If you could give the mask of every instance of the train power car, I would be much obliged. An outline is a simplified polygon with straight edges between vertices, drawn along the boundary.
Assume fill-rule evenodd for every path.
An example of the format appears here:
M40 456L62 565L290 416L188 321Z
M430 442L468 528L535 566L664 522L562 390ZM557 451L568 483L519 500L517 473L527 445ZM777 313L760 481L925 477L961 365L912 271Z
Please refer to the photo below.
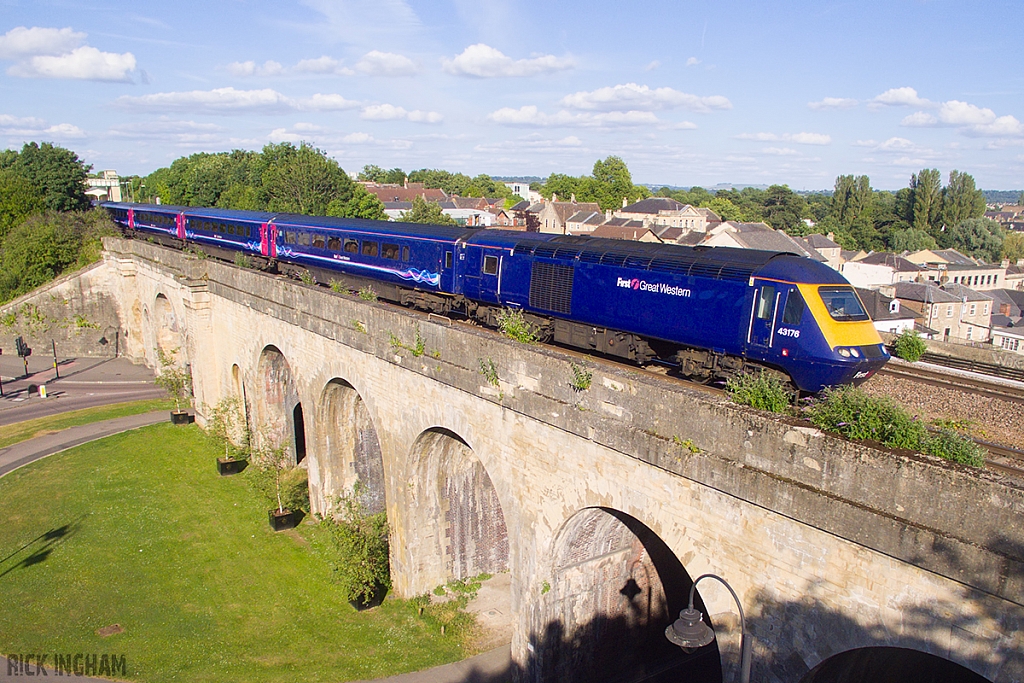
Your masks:
M308 273L323 283L336 281L351 289L370 284L381 298L437 313L459 312L493 326L504 309L520 309L542 339L643 363L660 360L677 363L682 374L706 382L765 367L785 375L798 390L813 393L838 384L858 384L870 376L890 358L853 288L839 273L820 263L794 254L718 247L688 247L583 237L201 208L106 203L106 207L127 234L142 233L168 245L182 247L188 244L229 261L241 252L261 266L296 276Z

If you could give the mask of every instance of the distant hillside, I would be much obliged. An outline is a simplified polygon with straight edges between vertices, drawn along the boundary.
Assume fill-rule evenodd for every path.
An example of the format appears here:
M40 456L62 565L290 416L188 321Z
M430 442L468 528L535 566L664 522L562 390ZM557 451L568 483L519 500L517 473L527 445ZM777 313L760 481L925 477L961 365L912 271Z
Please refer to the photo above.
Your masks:
M1011 204L1016 202L1021 197L1021 190L982 190L987 203Z

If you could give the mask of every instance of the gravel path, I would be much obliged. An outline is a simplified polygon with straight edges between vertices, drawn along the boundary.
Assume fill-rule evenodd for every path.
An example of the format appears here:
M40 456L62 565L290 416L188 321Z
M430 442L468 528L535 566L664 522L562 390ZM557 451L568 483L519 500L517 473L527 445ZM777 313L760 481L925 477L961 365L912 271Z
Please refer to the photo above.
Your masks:
M912 413L929 422L936 419L962 421L970 424L970 433L975 437L1013 448L1024 449L1024 404L993 398L980 397L965 391L952 388L941 388L908 379L876 374L861 387L871 395L891 397Z

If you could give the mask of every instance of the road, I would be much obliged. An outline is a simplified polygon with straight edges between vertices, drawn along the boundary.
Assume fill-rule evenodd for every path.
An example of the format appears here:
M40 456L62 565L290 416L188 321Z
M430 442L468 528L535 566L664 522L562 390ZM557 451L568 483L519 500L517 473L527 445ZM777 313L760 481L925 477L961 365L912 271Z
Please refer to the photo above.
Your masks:
M113 403L166 397L166 392L153 384L154 373L144 366L135 365L123 358L58 358L59 379L55 379L52 357L34 355L29 358L29 375L25 377L25 366L23 360L6 349L0 357L0 380L4 396L0 400L0 427L13 423L59 413ZM46 387L47 398L41 398L38 391L40 384Z

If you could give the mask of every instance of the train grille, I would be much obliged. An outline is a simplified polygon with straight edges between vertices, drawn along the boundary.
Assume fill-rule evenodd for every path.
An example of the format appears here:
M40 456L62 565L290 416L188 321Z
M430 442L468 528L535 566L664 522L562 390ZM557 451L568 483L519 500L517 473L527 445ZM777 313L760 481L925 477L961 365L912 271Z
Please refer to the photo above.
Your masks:
M574 271L574 267L540 262L534 262L532 268L529 301L531 307L567 315L570 314Z

